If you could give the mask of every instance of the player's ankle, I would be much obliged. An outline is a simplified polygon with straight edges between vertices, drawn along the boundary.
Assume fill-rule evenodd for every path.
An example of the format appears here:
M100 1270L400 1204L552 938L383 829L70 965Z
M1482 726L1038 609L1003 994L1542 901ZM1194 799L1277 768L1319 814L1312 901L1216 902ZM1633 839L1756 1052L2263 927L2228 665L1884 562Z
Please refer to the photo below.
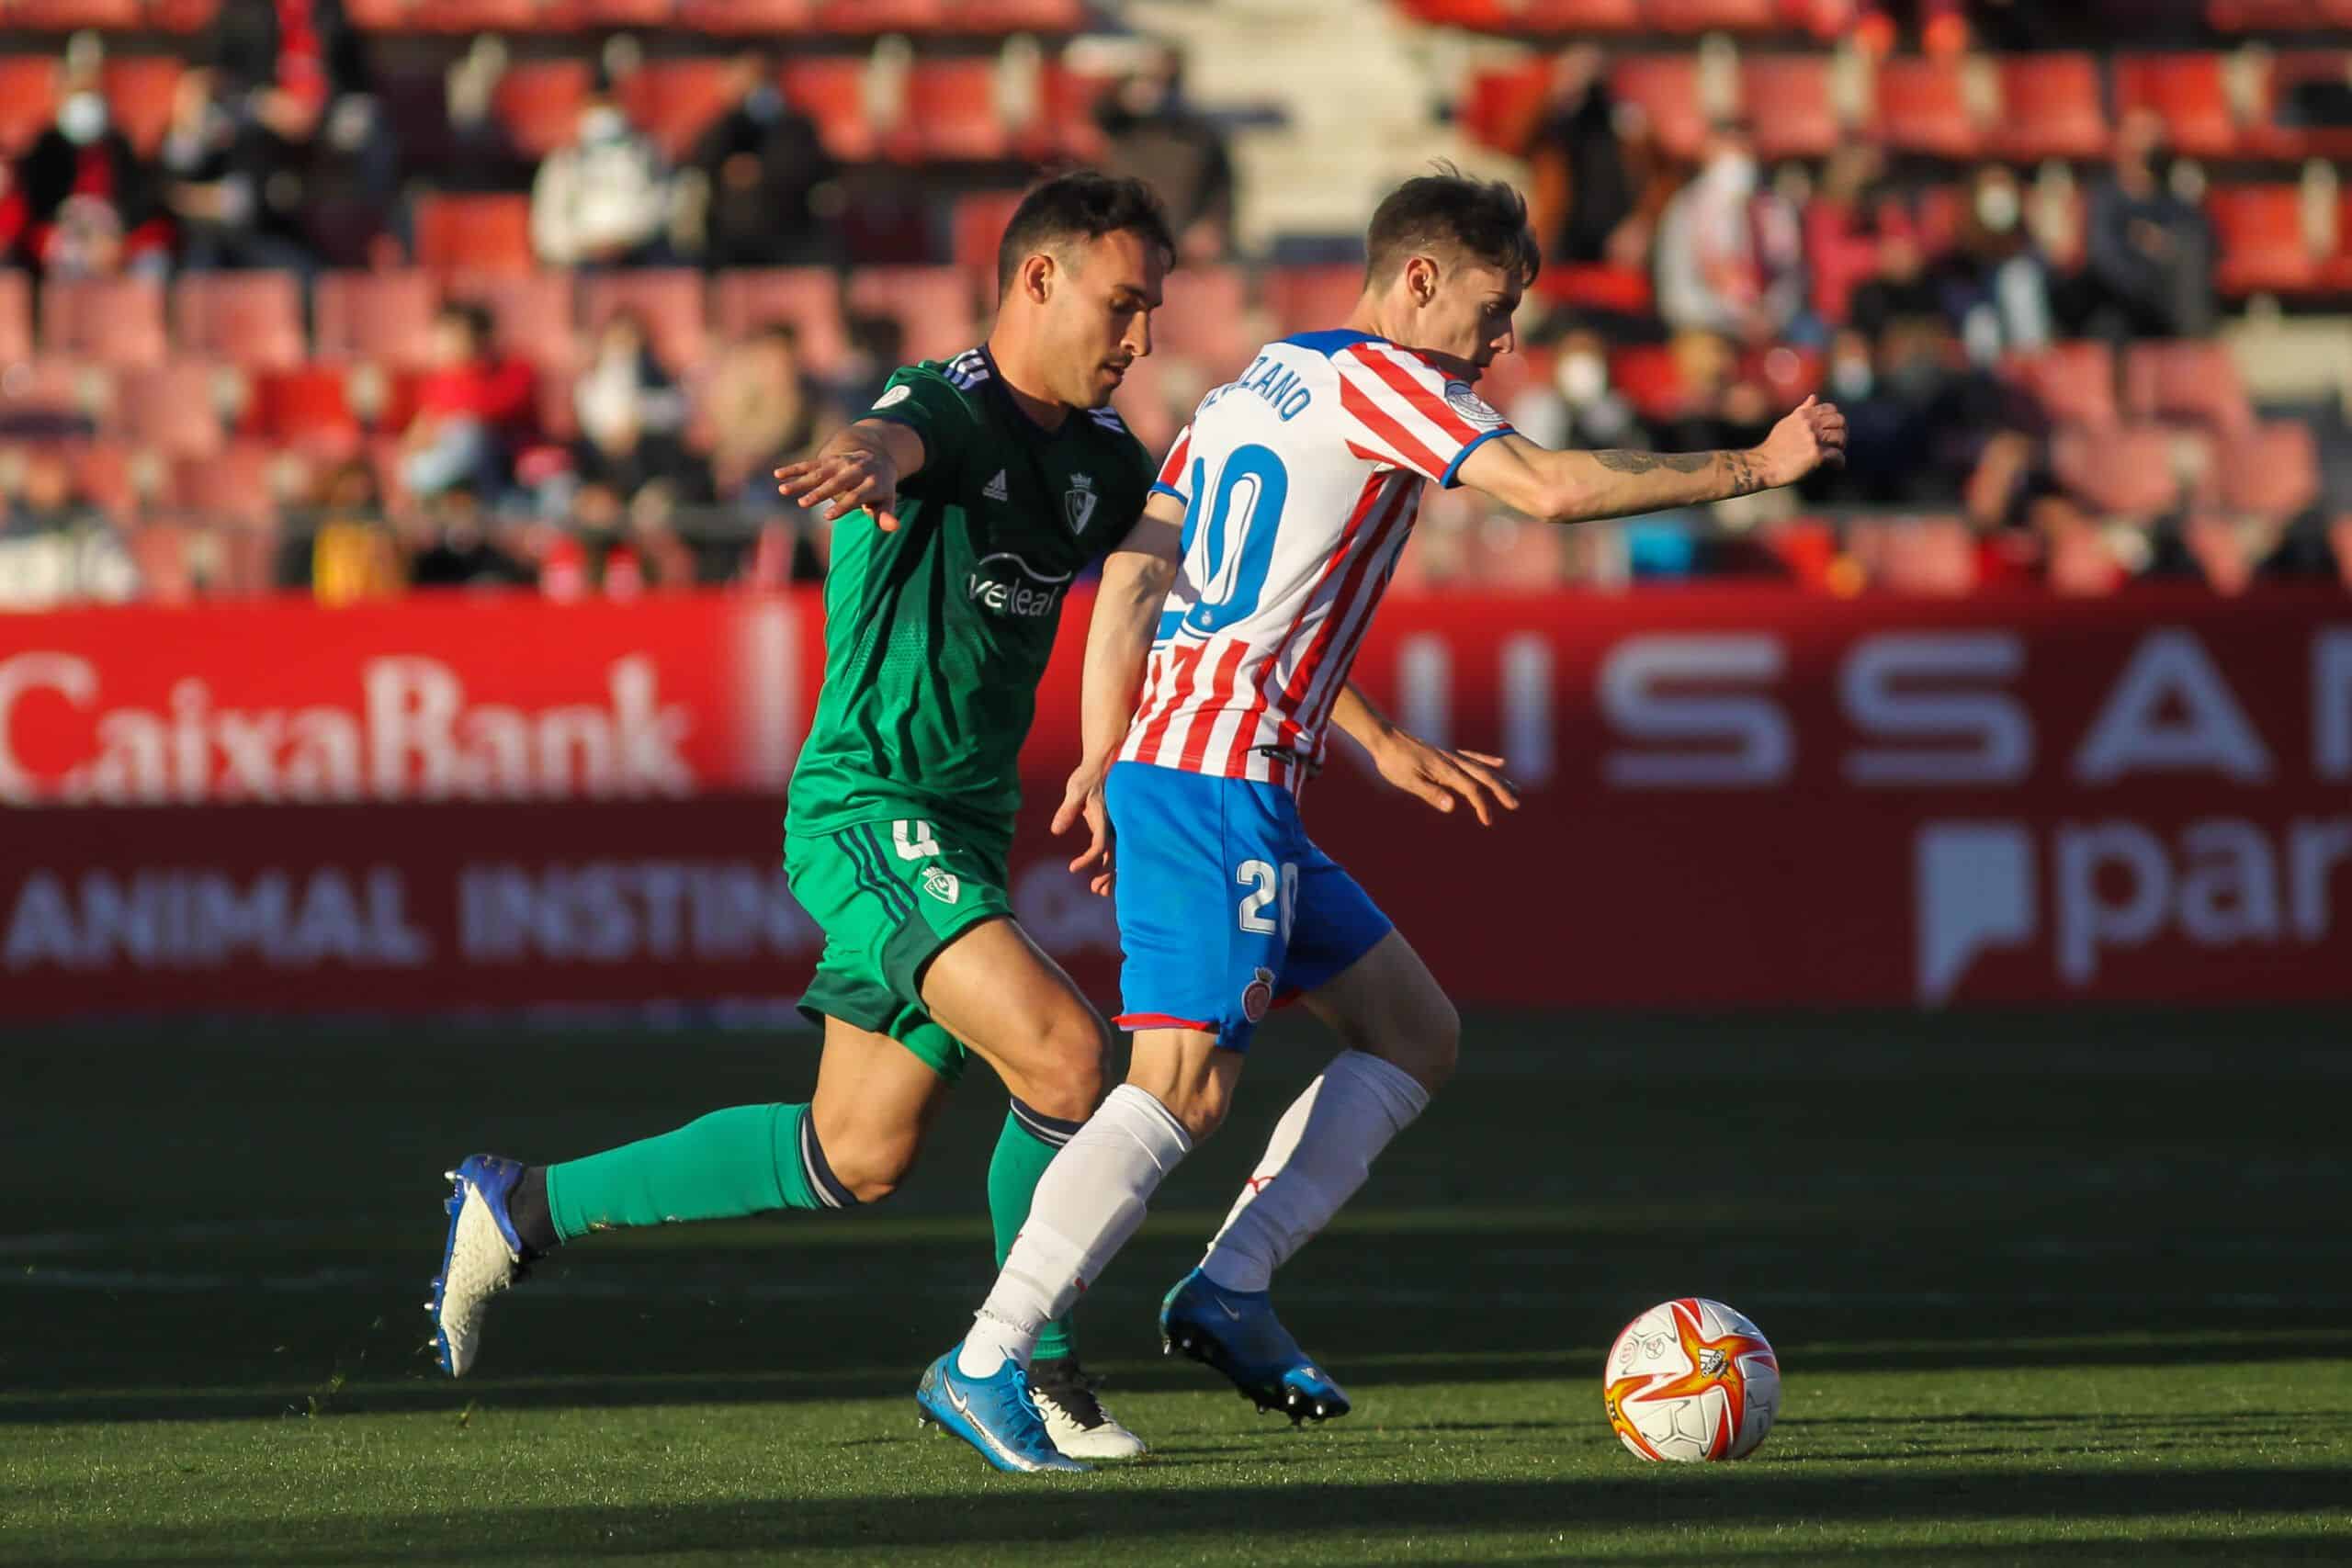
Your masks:
M526 1262L552 1251L561 1241L554 1222L548 1193L547 1167L529 1165L510 1195L507 1205L509 1220L521 1245Z

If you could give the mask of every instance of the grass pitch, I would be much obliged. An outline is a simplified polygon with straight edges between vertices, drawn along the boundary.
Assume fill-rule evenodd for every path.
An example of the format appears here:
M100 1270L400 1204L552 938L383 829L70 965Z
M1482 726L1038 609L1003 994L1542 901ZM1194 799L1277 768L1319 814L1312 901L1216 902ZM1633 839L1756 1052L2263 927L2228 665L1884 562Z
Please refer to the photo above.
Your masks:
M555 1158L669 1127L711 1107L805 1093L814 1040L748 1033L126 1028L11 1038L0 1084L0 1562L997 1563L1089 1551L1139 1568L1179 1562L2253 1562L2352 1558L2352 1142L2344 1130L2352 1068L2336 1017L2236 1013L1706 1021L1515 1016L1474 1018L1463 1077L1387 1156L1351 1211L1283 1274L1284 1316L1358 1398L1355 1416L1297 1433L1156 1347L1155 1298L1193 1259L1281 1108L1327 1053L1295 1023L1258 1046L1233 1124L1175 1176L1146 1231L1086 1301L1080 1347L1119 1415L1155 1443L1150 1459L1086 1477L1009 1478L914 1427L910 1391L922 1363L955 1338L990 1274L978 1186L1003 1100L977 1068L909 1189L884 1210L600 1237L562 1253L493 1314L480 1376L454 1385L430 1373L420 1303L438 1253L443 1167L473 1147ZM1685 1292L1728 1300L1773 1337L1787 1380L1781 1423L1753 1461L1720 1467L1643 1466L1619 1449L1600 1411L1600 1351L1638 1308Z

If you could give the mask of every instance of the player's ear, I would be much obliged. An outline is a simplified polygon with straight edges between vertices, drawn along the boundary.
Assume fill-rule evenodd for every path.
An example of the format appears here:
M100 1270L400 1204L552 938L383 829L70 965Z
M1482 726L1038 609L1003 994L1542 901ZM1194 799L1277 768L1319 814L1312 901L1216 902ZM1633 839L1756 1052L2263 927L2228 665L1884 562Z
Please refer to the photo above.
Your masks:
M1022 289L1034 302L1042 304L1050 295L1054 284L1057 279L1057 265L1049 254L1040 252L1030 255L1023 263L1019 277Z
M1416 307L1426 307L1434 301L1440 280L1438 265L1434 258L1425 255L1414 255L1407 262L1403 274L1408 297Z

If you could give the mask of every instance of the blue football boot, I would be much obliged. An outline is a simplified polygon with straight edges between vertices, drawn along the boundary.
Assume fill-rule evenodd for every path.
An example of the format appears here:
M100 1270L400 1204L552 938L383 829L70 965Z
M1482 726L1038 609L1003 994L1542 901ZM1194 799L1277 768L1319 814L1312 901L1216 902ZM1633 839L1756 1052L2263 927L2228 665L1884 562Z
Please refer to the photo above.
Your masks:
M509 1201L526 1168L524 1162L479 1153L465 1158L454 1170L445 1173L456 1185L445 1206L450 1217L440 1270L432 1284L432 1298L425 1305L435 1325L434 1349L439 1368L452 1377L464 1377L479 1354L481 1322L492 1296L512 1286L526 1271L527 1258L509 1213Z
M1273 1313L1266 1292L1246 1292L1225 1290L1195 1268L1167 1294L1159 1315L1164 1351L1178 1350L1230 1379L1263 1413L1271 1408L1291 1416L1295 1427L1310 1418L1320 1421L1348 1414L1351 1404L1344 1391L1308 1359Z
M919 1425L938 1427L971 1444L994 1468L1010 1472L1086 1472L1093 1467L1064 1457L1057 1448L1035 1403L1025 1371L1010 1358L991 1375L978 1379L962 1374L956 1365L962 1347L959 1343L936 1359L925 1371L917 1390Z

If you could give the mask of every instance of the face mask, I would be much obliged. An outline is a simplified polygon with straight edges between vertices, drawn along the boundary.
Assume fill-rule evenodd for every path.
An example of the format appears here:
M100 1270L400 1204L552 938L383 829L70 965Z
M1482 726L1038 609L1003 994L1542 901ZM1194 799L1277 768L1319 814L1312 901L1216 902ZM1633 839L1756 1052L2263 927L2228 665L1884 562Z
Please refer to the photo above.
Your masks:
M1752 194L1756 187L1758 172L1754 158L1744 152L1728 152L1720 156L1710 165L1709 175L1718 188L1727 194L1743 197Z
M1859 401L1868 397L1872 389L1874 378L1872 368L1868 359L1848 358L1838 361L1831 372L1830 380L1837 398L1845 401Z
M1987 230L1999 234L2015 229L2020 216L2020 203L2017 190L2005 184L1989 185L1979 191L1976 205L1978 218Z
M57 123L61 133L76 145L89 145L105 134L108 124L108 112L105 99L95 92L78 92L69 96L60 109Z
M626 133L626 122L619 110L612 108L597 108L583 115L581 123L581 138L583 142L593 144L618 141Z
M1577 353L1564 356L1559 363L1555 375L1555 383L1562 397L1572 406L1586 407L1599 401L1607 390L1606 365L1600 355L1589 353Z
M753 90L743 99L743 107L751 118L761 123L771 123L778 118L783 107L781 96L775 87L763 85Z

